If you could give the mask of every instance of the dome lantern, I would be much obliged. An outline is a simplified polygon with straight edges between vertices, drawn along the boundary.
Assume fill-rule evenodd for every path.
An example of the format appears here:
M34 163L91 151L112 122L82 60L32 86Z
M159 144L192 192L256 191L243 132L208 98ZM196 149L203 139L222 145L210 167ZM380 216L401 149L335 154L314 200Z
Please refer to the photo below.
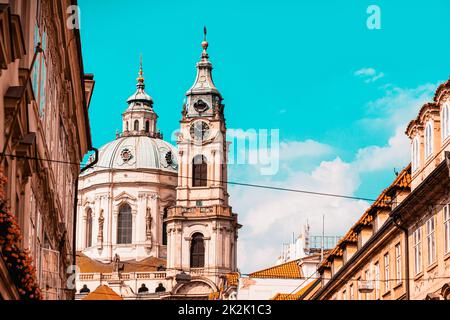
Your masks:
M156 138L163 138L157 129L156 124L158 116L153 109L153 98L145 92L145 82L142 59L142 56L141 56L139 69L135 94L129 97L127 101L128 107L122 115L123 123L123 131L121 136L140 135L144 135Z

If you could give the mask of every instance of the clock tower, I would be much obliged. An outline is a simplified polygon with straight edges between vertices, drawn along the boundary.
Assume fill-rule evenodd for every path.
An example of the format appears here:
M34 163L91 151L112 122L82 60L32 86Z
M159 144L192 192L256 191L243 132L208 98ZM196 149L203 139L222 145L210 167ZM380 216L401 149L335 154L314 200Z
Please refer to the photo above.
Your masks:
M170 208L166 219L168 244L167 249L167 266L169 272L173 271L173 275L183 272L190 276L190 281L185 283L181 281L174 286L174 294L203 295L218 291L226 273L237 271L236 265L237 233L240 226L237 221L237 214L233 213L229 203L229 195L227 191L227 157L228 145L226 139L226 128L223 99L212 79L212 65L209 59L205 28L201 59L197 64L197 74L193 86L186 92L186 101L183 106L179 133L177 138L179 166L176 205Z

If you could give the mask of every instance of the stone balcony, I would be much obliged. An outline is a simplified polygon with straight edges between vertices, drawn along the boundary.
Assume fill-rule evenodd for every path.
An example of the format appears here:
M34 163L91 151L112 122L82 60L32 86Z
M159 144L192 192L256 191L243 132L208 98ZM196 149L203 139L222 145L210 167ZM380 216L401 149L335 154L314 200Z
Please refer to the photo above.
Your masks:
M179 206L171 208L168 215L169 218L174 217L196 217L203 216L201 217L216 216L231 217L233 216L232 212L231 207L226 207L218 205L213 206L195 207L183 207Z
M131 272L129 273L119 273L119 279L122 280L162 280L166 278L166 272ZM113 279L113 273L83 273L78 276L79 281L107 281Z

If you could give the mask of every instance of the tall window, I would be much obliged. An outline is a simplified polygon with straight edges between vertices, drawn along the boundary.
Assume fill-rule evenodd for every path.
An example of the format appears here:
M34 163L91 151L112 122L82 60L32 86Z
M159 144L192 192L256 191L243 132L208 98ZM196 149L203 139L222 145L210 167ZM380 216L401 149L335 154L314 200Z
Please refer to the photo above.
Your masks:
M117 244L130 244L132 241L132 218L131 207L127 204L125 204L120 207L119 211L118 220Z
M145 131L148 133L150 130L150 124L148 120L145 122Z
M37 102L39 111L39 115L42 119L44 116L46 102L47 74L47 66L46 55L42 54L38 54L36 59L31 77L34 94ZM34 47L36 47L38 43L41 43L41 47L45 53L46 52L47 38L47 33L43 24L39 22L40 20L41 12L40 7L38 7L37 18L37 23L35 26L34 43Z
M371 284L371 280L370 269L367 269L365 272L365 279L367 285ZM371 299L370 297L370 293L366 293L365 296L365 300L369 300Z
M134 131L139 131L139 121L137 120L135 120L134 125Z
M444 243L445 253L449 253L450 251L450 204L447 204L444 208Z
M361 291L359 290L357 290L357 299L360 300L361 300ZM361 281L361 277L358 277L357 281L357 285L360 285Z
M396 277L396 281L398 284L402 282L402 271L401 252L401 246L399 242L395 247L395 265Z
M429 265L433 264L436 260L436 256L435 235L435 221L434 217L432 217L426 222L427 242L427 247L428 265Z
M386 253L384 256L384 270L385 288L386 293L390 288L390 260L389 253Z
M201 155L198 155L194 157L193 162L193 187L196 187L207 186L207 160L205 156Z
M450 136L450 108L449 104L445 104L443 107L442 112L442 136L443 140Z
M349 289L349 298L350 300L354 300L354 285L352 284L350 284Z
M204 266L205 255L205 251L203 235L200 233L195 233L192 237L191 245L190 260L190 264L191 268L203 268Z
M92 220L93 222L92 215L92 210L89 208L88 208L86 216L86 242L85 240L86 246L87 248L92 246Z
M375 280L375 299L379 299L380 295L380 267L378 262L377 261L374 265L374 269L375 277L374 282Z
M345 290L343 290L342 295L342 300L347 300L347 291Z
M419 168L420 164L419 142L419 138L417 137L416 137L413 139L412 148L412 172L416 171Z
M162 231L162 243L163 245L167 245L167 222L163 221L167 218L168 210L167 208L164 208L163 218Z
M413 236L413 240L414 260L415 274L421 273L422 269L422 260L421 239L422 237L421 232L421 228L419 227L414 231Z
M430 121L426 124L425 137L425 158L427 158L432 155L433 151L433 126L431 121Z

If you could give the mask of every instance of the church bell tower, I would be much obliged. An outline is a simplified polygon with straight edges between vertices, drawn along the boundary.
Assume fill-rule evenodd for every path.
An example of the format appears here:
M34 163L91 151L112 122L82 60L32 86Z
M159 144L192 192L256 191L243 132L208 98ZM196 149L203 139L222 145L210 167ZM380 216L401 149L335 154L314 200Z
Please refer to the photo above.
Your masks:
M175 287L178 294L205 294L218 290L225 274L236 271L237 230L241 227L237 221L237 214L233 213L229 203L229 195L227 191L227 153L226 128L223 99L212 79L212 65L209 59L205 27L201 58L197 65L197 74L193 86L186 92L186 101L183 106L179 133L177 138L179 165L176 205L170 209L167 218L168 254L167 269L188 273L192 277L189 283Z

